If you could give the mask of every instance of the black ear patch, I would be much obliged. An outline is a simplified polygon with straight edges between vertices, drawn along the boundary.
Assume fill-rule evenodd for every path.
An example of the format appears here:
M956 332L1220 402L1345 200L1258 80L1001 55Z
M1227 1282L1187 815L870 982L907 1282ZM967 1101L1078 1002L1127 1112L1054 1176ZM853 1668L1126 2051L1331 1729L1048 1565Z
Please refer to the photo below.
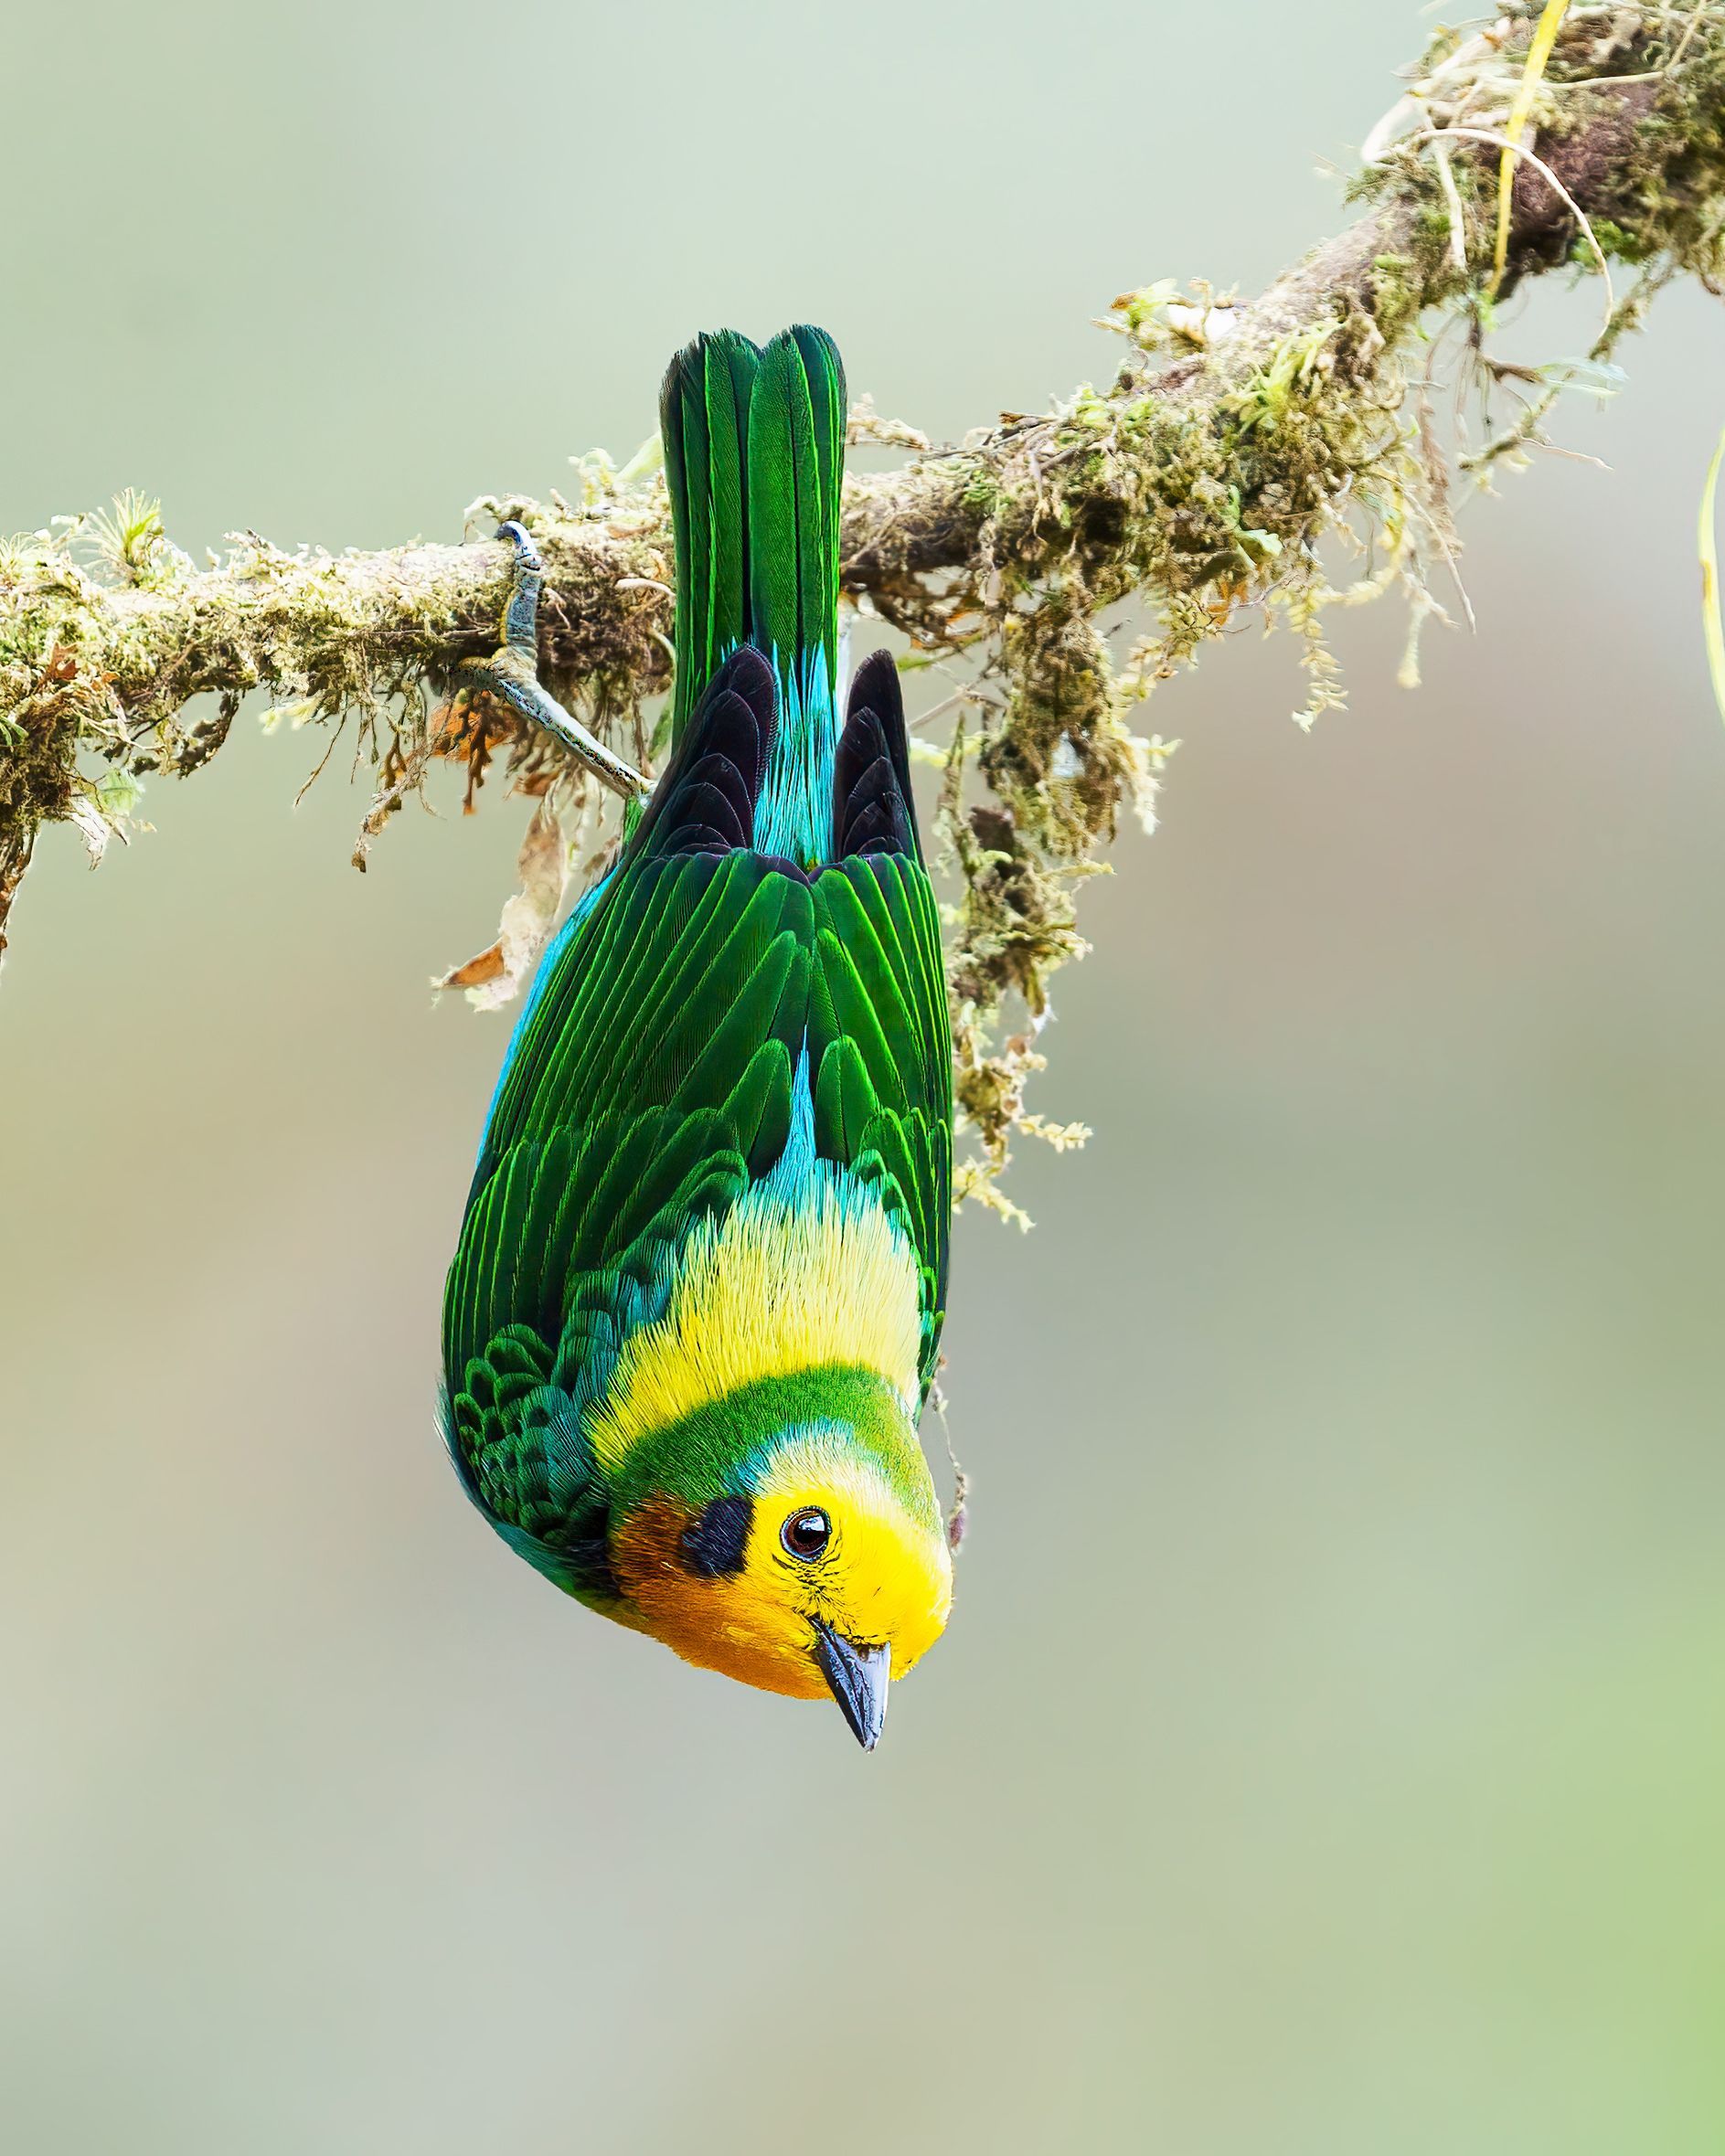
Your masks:
M687 1570L699 1577L714 1577L739 1573L743 1567L745 1551L752 1516L753 1500L746 1495L730 1495L711 1502L685 1531L682 1539L683 1558Z

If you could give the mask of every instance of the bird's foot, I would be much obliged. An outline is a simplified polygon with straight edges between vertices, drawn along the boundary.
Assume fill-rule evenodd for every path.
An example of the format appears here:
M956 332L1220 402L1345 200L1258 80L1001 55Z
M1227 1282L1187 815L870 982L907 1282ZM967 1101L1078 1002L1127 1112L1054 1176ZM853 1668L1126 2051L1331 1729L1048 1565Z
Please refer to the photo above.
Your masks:
M500 621L500 645L489 658L463 660L460 669L463 684L498 696L527 721L555 735L596 778L628 801L650 791L649 781L590 732L549 694L538 679L537 662L537 615L542 582L542 562L523 526L510 521L500 527L498 536L509 540L516 551L511 589Z

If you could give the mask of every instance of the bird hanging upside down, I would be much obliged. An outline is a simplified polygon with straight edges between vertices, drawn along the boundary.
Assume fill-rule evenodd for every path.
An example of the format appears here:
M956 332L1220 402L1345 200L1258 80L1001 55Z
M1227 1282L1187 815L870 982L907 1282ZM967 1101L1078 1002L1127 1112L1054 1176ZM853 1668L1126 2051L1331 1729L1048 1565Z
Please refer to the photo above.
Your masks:
M822 331L798 326L760 348L729 331L699 338L671 363L660 406L677 560L673 747L613 870L585 895L543 959L499 1078L445 1293L443 1430L469 1494L511 1546L570 1595L701 1664L774 1693L834 1697L866 1749L879 1738L889 1687L942 1633L951 1603L951 1556L916 1424L936 1366L946 1278L953 1161L950 1048L937 904L921 855L897 670L883 653L859 668L840 719L836 601L846 397L838 352ZM486 684L562 737L613 785L634 778L548 696L533 672L539 563L518 526L516 582Z

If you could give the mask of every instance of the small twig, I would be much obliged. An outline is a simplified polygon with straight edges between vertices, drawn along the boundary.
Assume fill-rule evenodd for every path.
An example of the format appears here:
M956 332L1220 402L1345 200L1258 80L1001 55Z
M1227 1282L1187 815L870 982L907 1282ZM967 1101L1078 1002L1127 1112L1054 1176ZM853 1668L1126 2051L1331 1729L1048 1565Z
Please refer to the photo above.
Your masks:
M1451 260L1459 276L1465 279L1468 273L1465 215L1447 152L1441 141L1433 139L1429 143L1450 219L1448 242Z
M942 1442L953 1477L953 1492L946 1521L946 1536L949 1548L955 1556L960 1552L968 1530L968 1500L972 1482L957 1458L952 1443L945 1395L937 1379L931 1390L931 1404L934 1407L942 1433Z
M1530 441L1528 445L1541 453L1581 463L1604 472L1613 469L1606 461L1595 455L1541 439Z
M1708 0L1698 0L1698 4L1689 16L1677 48L1666 65L1666 71L1674 69L1680 64L1707 10Z

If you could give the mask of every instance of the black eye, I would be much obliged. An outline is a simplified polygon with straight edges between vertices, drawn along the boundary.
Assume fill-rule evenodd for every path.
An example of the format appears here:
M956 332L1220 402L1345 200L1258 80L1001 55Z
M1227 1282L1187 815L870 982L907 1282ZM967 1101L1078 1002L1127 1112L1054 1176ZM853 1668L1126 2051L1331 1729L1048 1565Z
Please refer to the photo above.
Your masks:
M800 1560L811 1561L820 1556L828 1545L832 1534L831 1523L825 1512L818 1507L805 1507L787 1517L781 1530L782 1543L788 1553Z

